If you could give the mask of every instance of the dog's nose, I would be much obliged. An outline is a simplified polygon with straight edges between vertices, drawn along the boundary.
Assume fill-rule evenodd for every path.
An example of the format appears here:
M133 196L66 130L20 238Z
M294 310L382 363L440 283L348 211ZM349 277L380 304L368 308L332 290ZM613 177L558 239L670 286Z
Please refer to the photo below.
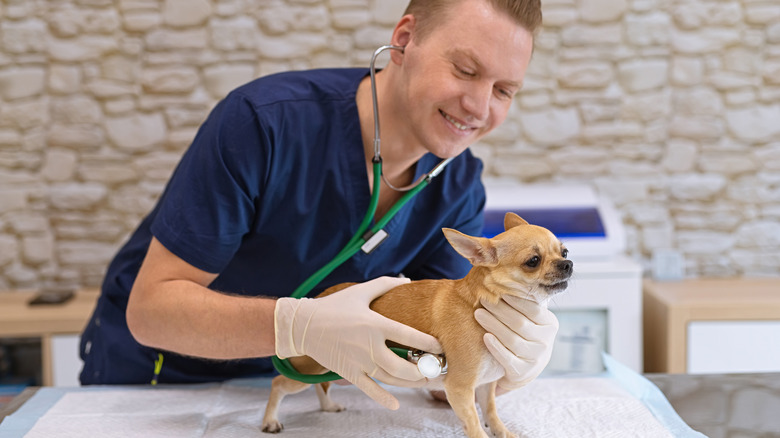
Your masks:
M558 262L558 269L563 272L566 273L570 273L572 270L573 266L573 262L569 260L562 260Z

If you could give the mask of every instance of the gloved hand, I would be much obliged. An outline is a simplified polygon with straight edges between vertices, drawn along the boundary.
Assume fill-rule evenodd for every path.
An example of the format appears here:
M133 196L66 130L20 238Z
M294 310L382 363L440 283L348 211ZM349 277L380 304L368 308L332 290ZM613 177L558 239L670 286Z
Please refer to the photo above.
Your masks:
M543 371L550 359L554 341L559 325L556 316L544 306L534 301L511 296L505 296L495 305L481 299L483 308L475 310L475 318L487 332L483 339L489 351L504 369L504 375L498 382L498 386L506 390L513 390L524 386L532 381Z
M377 402L390 409L398 409L400 405L397 399L370 378L372 377L387 384L406 387L419 387L427 383L415 365L399 357L386 346L385 340L391 340L403 345L437 354L443 351L438 341L433 337L385 317L369 309L369 304L375 299L395 287L409 282L409 279L383 277L352 286L326 297L311 299L279 298L275 308L275 345L277 357L284 358L307 355L352 383Z

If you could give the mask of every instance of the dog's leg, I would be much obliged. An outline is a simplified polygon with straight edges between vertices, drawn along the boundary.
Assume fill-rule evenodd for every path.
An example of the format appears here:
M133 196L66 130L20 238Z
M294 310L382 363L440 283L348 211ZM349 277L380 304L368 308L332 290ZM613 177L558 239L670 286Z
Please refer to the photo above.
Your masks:
M319 400L321 405L321 409L326 412L340 412L346 409L343 406L333 401L330 397L328 392L331 385L330 382L325 382L320 384L315 385L317 394Z
M280 433L284 426L278 421L278 410L282 400L286 395L300 392L308 388L310 384L304 383L279 375L272 380L271 392L269 398L262 424L262 431L268 433Z
M473 383L462 382L458 379L453 379L450 374L445 382L445 388L447 399L455 413L462 422L467 437L472 438L489 438L480 423L478 413L476 408L474 387Z
M486 426L488 426L493 435L498 438L516 438L518 436L509 431L498 416L495 398L496 382L492 382L481 386L476 389L477 400L481 408L484 421Z

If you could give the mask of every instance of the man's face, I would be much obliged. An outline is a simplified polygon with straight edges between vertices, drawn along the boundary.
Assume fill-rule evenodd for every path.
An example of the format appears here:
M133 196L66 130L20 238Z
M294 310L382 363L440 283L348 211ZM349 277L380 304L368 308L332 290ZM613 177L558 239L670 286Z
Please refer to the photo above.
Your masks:
M514 96L520 89L532 52L533 36L504 13L496 11L485 0L464 0L456 5L420 42L413 34L403 56L402 71L403 85L401 90L404 107L405 126L409 126L415 141L440 158L456 156L504 121Z

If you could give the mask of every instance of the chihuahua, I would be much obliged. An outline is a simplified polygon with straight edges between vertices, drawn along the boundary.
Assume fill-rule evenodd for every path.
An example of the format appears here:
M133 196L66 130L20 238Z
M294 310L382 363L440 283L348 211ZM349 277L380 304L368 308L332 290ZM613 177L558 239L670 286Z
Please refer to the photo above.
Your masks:
M462 423L467 436L471 438L487 438L486 432L482 429L475 403L475 395L482 409L485 423L496 437L515 437L498 417L495 400L496 383L502 375L488 370L502 370L483 342L484 329L474 318L474 311L481 306L480 298L496 304L505 294L535 301L545 306L550 297L566 289L573 270L573 263L567 259L568 251L548 229L530 224L512 212L505 214L504 225L505 231L490 239L470 236L448 228L443 229L446 238L458 253L470 261L473 267L464 278L457 280L421 280L398 286L372 302L370 308L380 314L438 338L446 355L447 373L429 381L426 387L430 389L444 389L450 405ZM299 392L311 386L280 375L273 379L271 392L261 427L264 432L277 433L283 429L276 412L285 395ZM328 371L311 358L305 356L290 358L295 369L306 374L321 374ZM337 412L344 409L328 396L329 383L317 384L317 394L323 411ZM319 296L324 296L345 288L350 284L340 284L330 288Z

